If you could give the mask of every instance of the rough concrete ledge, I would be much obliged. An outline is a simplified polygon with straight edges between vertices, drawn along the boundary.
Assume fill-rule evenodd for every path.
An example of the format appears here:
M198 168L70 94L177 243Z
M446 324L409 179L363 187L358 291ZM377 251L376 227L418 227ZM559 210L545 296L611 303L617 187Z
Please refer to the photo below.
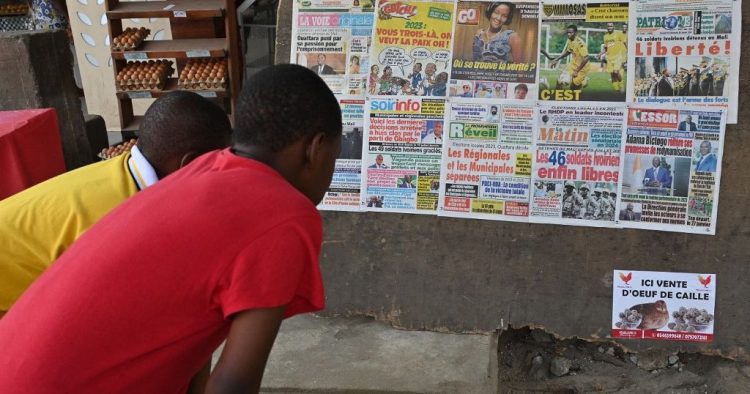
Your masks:
M488 370L490 358L497 349L491 349L491 338L487 335L467 335L398 330L369 318L323 318L312 315L304 315L287 320L283 324L270 357L263 381L263 392L300 393L304 392L351 393L487 393L492 391Z

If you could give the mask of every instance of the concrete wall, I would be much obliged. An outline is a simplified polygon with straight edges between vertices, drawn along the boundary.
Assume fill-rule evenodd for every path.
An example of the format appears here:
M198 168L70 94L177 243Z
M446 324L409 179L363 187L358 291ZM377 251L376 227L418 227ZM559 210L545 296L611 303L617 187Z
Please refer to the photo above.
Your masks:
M81 104L75 84L72 69L72 54L67 36L65 31L48 32L36 31L0 33L0 110L17 110L37 108L55 108L57 112L66 167L70 170L92 162L93 156L87 140Z
M750 170L742 166L750 148L750 126L746 122L750 101L740 93L739 124L727 127L717 229L716 236L692 235L639 230L621 230L444 218L386 213L324 213L325 239L322 263L327 293L327 315L372 315L404 328L459 332L491 331L501 325L542 327L560 336L593 339L605 339L611 331L612 273L613 269L717 273L715 343L698 345L661 341L618 341L634 351L653 349L700 351L749 360L750 318L748 311L750 296L750 227L748 223L750 192ZM277 36L277 62L289 62L292 0L281 0ZM743 27L741 93L749 91L750 24ZM744 7L744 19L750 22L750 7Z

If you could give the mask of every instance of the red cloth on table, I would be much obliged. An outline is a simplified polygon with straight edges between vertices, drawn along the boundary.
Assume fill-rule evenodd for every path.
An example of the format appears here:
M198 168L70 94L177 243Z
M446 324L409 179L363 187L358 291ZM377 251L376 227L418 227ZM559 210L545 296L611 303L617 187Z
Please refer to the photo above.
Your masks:
M36 109L17 111L0 111L0 200L66 171L56 111L52 109Z

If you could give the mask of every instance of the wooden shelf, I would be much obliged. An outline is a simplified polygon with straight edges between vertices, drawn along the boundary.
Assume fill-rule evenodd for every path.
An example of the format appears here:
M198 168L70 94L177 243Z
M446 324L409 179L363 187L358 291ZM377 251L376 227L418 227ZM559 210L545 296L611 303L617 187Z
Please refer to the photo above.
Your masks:
M136 135L142 118L134 113L134 100L141 98L157 98L169 92L180 90L194 92L217 103L228 113L229 119L233 123L237 98L242 78L242 59L239 49L237 21L234 0L182 0L160 1L134 1L104 0L110 37L117 37L123 33L123 21L127 19L140 18L169 18L172 40L144 41L137 50L111 50L111 55L114 60L112 67L114 77L126 67L126 61L172 58L177 60L176 68L180 69L189 58L220 58L226 60L225 89L179 89L177 77L168 78L163 89L157 90L127 91L116 92L122 134L124 138Z
M120 2L105 14L111 19L144 18L199 18L222 17L225 11L225 6L223 1L219 0L174 0L170 1L126 1Z
M150 41L144 41L139 49L127 51L112 51L112 59L138 60L161 58L187 58L210 57L224 57L228 51L226 38L202 38L200 39L182 39Z
M207 98L220 98L227 97L227 89L199 89L201 90L183 89L177 87L178 79L174 78L169 78L166 83L164 89L158 90L136 91L117 91L116 94L119 99L157 98L166 93L173 91L188 91L196 93Z

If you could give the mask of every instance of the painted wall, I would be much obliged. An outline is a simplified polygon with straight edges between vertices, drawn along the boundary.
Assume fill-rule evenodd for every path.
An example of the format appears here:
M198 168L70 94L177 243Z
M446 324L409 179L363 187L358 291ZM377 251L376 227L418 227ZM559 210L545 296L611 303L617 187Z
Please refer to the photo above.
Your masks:
M593 339L606 338L611 331L612 273L613 269L717 273L717 288L715 340L712 344L699 345L660 341L619 341L635 351L655 348L715 353L750 361L747 351L750 341L750 195L750 170L744 167L750 147L750 101L740 93L739 124L727 127L717 230L716 236L693 235L637 230L619 230L444 218L386 213L324 213L325 240L322 263L326 287L328 315L371 315L403 328L458 332L490 331L501 325L542 327L560 336ZM277 63L287 63L290 54L292 0L281 0L277 32ZM741 92L750 90L750 7L744 7L743 14Z

